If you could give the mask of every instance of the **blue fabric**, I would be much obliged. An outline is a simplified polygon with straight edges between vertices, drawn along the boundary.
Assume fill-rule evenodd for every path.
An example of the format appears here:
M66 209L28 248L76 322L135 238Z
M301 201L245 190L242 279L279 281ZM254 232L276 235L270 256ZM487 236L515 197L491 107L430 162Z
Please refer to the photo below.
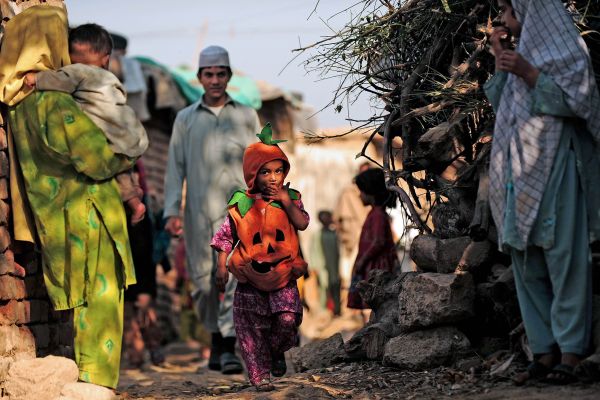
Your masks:
M510 165L507 174L507 192L501 248L511 255L520 308L531 348L534 354L550 353L557 344L562 352L585 354L589 347L591 332L591 256L589 242L598 239L600 230L600 166L595 145L582 122L575 118L566 102L564 92L547 76L541 73L532 94L534 114L545 114L564 118L564 127L548 181L535 222L525 244L517 233L515 195ZM500 101L507 74L501 71L488 81L484 88L492 106L496 108Z
M591 255L587 239L586 204L577 173L575 151L569 150L566 155L564 172L561 177L556 200L556 213L553 225L560 229L552 229L553 245L545 249L539 246L530 246L524 251L512 249L511 254L520 309L530 345L534 354L550 353L557 344L561 351L583 355L588 351L591 334ZM535 224L540 230L545 223Z

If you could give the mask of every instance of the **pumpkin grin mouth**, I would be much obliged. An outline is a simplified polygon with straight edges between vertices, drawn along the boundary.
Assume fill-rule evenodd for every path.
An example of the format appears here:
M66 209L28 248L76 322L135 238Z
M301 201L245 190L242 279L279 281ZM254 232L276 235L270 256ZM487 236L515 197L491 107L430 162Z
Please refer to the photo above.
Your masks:
M280 263L286 260L291 258L292 257L288 255L288 256L282 258L274 261L268 262L260 262L253 259L251 263L253 269L257 272L261 273L265 273L269 272Z

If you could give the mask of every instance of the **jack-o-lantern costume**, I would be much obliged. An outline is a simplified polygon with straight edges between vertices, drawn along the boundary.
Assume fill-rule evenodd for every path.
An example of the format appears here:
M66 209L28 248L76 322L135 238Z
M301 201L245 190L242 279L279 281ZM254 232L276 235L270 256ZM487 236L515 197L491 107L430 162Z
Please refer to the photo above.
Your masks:
M295 279L306 271L307 266L300 254L297 232L280 203L264 200L255 185L255 179L262 166L271 161L283 160L285 176L289 172L290 164L285 154L277 145L278 141L272 140L271 128L268 124L258 136L262 141L248 146L244 154L243 165L244 176L248 190L235 192L228 205L229 215L211 242L211 246L219 251L232 254L228 262L229 270L238 280L234 301L234 320L236 332L251 384L256 385L270 379L272 363L282 359L283 353L296 344L298 326L302 319L302 307ZM308 219L300 200L300 193L289 188L290 197Z

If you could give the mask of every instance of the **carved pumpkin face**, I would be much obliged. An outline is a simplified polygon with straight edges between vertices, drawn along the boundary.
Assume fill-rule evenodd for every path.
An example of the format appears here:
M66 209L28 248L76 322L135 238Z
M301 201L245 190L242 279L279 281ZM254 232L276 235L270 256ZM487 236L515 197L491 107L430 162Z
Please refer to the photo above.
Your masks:
M270 205L262 199L257 199L254 207L244 217L245 223L243 227L238 226L238 236L244 245L242 251L244 258L252 264L253 269L260 273L266 273L272 270L281 262L297 255L298 242L296 233L292 228L285 212L281 209Z
M298 254L299 247L297 234L290 222L284 210L266 202L261 199L256 199L250 210L242 218L235 208L229 212L235 222L237 234L240 242L234 251L229 263L231 272L242 282L250 281L253 285L262 290L271 290L285 286L292 276L292 268L305 268L306 264Z

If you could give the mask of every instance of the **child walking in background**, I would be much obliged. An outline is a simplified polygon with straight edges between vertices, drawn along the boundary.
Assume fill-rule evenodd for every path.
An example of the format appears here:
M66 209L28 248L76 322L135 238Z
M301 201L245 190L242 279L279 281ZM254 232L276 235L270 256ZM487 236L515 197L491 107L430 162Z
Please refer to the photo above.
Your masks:
M574 369L589 349L591 332L591 258L589 242L600 238L600 199L598 185L600 174L597 145L600 141L600 99L588 50L573 21L560 0L498 0L503 26L494 29L490 39L496 62L496 73L485 85L486 93L496 112L496 118L490 165L490 206L497 229L500 248L511 255L519 304L526 332L535 359L525 372L514 377L519 385L530 379L544 379L561 385L576 380ZM509 33L519 40L515 51L504 44Z
M258 136L262 140L247 147L243 157L243 171L248 190L235 192L228 204L228 216L211 241L211 246L218 251L216 282L220 290L224 290L229 277L228 269L238 280L233 306L235 329L251 383L260 391L274 390L271 380L271 374L278 378L286 373L285 352L298 343L298 328L302 319L302 308L296 280L306 272L308 266L299 253L297 230L305 230L310 218L303 208L299 193L283 183L291 167L287 158L277 144L282 141L273 140L269 123Z
M369 307L362 299L356 287L358 282L367 278L370 271L377 269L391 272L397 263L397 255L389 218L385 208L394 208L396 200L395 195L386 189L385 180L383 170L375 168L365 171L356 176L355 182L360 191L360 196L363 204L371 206L371 210L365 219L360 236L358 253L353 267L351 284L348 296L348 308L359 309L368 309Z
M340 295L340 286L341 282L339 268L340 259L338 238L333 221L332 213L327 210L321 210L318 214L319 221L322 225L321 229L313 235L310 246L310 254L311 272L315 272L318 280L320 305L324 310L328 309L329 301L331 301L331 308L334 316L340 316L341 312Z
M69 55L73 64L65 66L56 71L50 70L27 73L25 79L27 85L41 91L58 91L71 94L84 111L105 134L113 151L134 158L141 156L148 146L148 138L145 130L135 113L126 103L126 93L118 78L108 70L111 51L113 46L110 34L102 27L96 24L85 24L69 30ZM119 185L122 200L129 208L131 215L130 220L133 225L144 219L146 208L142 201L143 192L134 178L132 169L116 175L115 177Z

